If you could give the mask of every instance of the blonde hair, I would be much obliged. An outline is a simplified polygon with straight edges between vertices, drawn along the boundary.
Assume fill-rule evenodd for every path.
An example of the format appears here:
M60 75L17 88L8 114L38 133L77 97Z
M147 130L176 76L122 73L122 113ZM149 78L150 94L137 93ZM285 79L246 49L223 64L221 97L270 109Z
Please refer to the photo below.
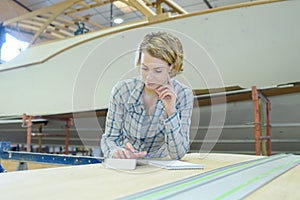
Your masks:
M183 48L180 40L176 37L175 36L165 32L159 32L152 32L144 36L144 38L138 48L137 61L136 65L139 66L141 65L141 55L144 51L148 53L152 56L159 59L163 60L169 64L169 66L172 66L172 70L170 74L171 78L183 71Z

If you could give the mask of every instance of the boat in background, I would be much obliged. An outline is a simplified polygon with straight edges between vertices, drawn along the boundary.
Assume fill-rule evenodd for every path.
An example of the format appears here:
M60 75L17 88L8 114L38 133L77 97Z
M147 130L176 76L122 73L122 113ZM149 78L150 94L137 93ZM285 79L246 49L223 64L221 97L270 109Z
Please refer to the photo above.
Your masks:
M172 32L182 40L185 52L184 72L176 78L193 88L197 100L191 130L191 151L198 152L203 143L213 143L212 151L254 154L254 110L251 98L251 87L255 86L271 101L272 147L274 153L285 152L300 153L299 121L300 77L300 58L298 54L300 50L300 27L295 25L299 15L300 1L273 1L258 1L193 13L182 13L176 16L171 16L167 13L154 16L148 16L145 20L79 35L52 42L33 46L11 61L0 66L0 138L14 143L54 146L64 145L67 138L69 146L83 146L91 148L99 148L99 141L104 129L105 116L111 90L117 81L139 74L134 64L135 52L139 42L146 33L159 30ZM32 117L31 139L28 143L28 127L20 127L28 125L28 116ZM210 140L206 138L209 130L217 129L217 136ZM218 96L219 101L214 103L214 96ZM67 124L71 118L74 126ZM66 126L69 135L66 139ZM33 18L38 13L31 13Z

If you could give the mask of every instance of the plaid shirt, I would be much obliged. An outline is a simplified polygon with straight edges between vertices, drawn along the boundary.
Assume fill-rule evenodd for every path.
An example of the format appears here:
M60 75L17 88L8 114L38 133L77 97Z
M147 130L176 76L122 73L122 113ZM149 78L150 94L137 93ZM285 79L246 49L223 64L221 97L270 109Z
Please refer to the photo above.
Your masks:
M143 133L141 132L146 112L143 102L142 93L143 93L144 85L140 78L135 78L122 81L121 81L115 85L112 91L106 119L106 123L105 134L103 134L101 142L101 147L105 157L113 158L113 154L117 147L124 147L128 141L131 143L136 151L147 151L150 155L150 157L164 157L169 155L173 159L180 159L186 154L189 149L189 131L193 105L193 91L173 78L172 82L177 95L177 100L176 107L177 111L168 117L167 113L161 100L158 99L155 106L155 110L147 132Z

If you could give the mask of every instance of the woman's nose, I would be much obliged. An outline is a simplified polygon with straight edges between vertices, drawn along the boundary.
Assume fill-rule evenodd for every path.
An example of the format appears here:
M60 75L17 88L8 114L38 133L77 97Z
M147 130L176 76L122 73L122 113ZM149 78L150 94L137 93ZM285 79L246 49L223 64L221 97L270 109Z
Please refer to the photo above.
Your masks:
M151 80L153 77L153 73L152 72L148 72L146 76L147 80Z

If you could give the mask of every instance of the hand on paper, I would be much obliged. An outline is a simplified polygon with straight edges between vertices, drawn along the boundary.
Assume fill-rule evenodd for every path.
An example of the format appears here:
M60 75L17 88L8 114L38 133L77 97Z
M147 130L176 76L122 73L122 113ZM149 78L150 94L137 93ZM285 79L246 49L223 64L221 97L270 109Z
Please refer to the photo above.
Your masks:
M114 158L125 159L135 159L145 157L147 153L146 151L138 152L135 151L131 143L128 142L125 147L121 147L116 150L113 156Z

